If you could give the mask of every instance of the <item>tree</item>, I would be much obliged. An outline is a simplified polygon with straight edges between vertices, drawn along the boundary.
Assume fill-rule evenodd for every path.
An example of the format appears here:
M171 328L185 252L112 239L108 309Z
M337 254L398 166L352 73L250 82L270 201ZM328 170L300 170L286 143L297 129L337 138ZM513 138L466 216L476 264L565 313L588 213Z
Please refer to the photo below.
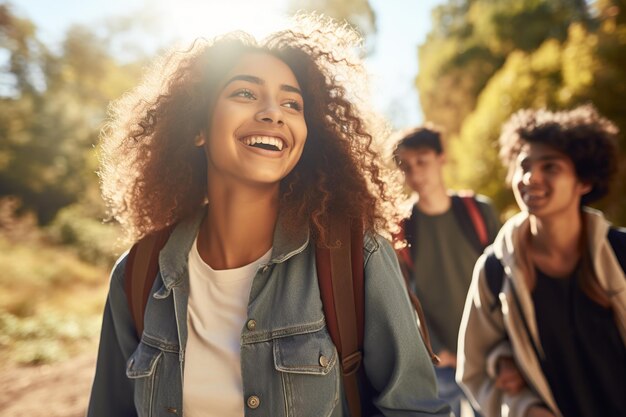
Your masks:
M584 0L451 0L433 10L433 29L419 49L420 70L416 80L421 106L427 119L445 127L450 134L457 134L460 130L464 119L475 107L477 99L489 80L504 64L508 55L515 50L530 51L535 50L547 39L563 40L567 34L567 28L572 21L590 21Z
M619 14L608 16L600 10L595 21L590 22L574 21L570 23L566 37L563 41L553 38L547 38L536 51L528 52L518 49L508 54L505 63L488 81L476 100L476 106L463 121L460 132L452 137L450 146L455 169L450 175L453 185L470 187L493 197L500 208L512 206L512 195L503 185L505 173L497 157L497 140L501 126L512 113L522 108L568 109L584 103L593 103L601 113L616 123L622 132L626 132L626 117L622 110L623 97L626 92L626 24L618 24ZM615 221L622 224L626 223L624 165L626 158L626 144L623 133L620 137L620 163L622 167L612 194L597 204Z
M109 101L118 96L136 82L141 63L119 64L108 50L107 43L87 29L79 26L69 29L60 54L54 55L35 36L35 26L29 20L14 16L9 6L1 6L0 11L0 41L8 53L9 64L2 74L5 95L0 98L0 196L13 195L21 199L25 208L34 210L43 224L52 220L59 209L77 201L84 195L92 195L86 190L97 187L95 148Z

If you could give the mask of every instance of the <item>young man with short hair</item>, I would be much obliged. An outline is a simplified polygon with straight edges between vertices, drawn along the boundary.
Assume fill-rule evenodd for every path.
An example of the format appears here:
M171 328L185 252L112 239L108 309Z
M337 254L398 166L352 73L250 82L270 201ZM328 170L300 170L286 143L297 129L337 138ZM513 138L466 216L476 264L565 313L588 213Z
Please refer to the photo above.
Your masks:
M442 144L441 133L432 126L416 127L404 132L394 151L394 160L404 174L406 185L417 194L417 201L413 207L411 216L402 223L402 234L408 245L399 252L400 261L410 286L416 293L422 304L434 351L439 357L441 362L436 368L440 397L448 402L458 417L463 393L454 380L455 373L458 330L474 264L485 246L492 241L499 227L495 213L486 197L466 193L463 197L446 189L443 177L443 168L446 162L446 156Z

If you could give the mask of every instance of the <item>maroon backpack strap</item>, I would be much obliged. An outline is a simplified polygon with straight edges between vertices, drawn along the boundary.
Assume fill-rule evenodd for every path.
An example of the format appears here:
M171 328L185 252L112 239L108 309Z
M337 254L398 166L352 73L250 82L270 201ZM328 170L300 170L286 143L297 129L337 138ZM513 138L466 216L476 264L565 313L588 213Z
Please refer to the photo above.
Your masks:
M361 226L351 227L350 220L332 217L329 226L329 240L331 248L316 247L316 263L321 296L329 333L338 351L341 363L344 387L351 417L361 417L361 406L357 376L362 360L362 354L364 323L363 234Z
M125 289L128 305L137 333L138 339L141 339L144 326L144 314L150 292L159 270L158 260L160 251L165 245L170 235L173 228L171 226L146 236L141 239L132 246L127 259L125 267Z

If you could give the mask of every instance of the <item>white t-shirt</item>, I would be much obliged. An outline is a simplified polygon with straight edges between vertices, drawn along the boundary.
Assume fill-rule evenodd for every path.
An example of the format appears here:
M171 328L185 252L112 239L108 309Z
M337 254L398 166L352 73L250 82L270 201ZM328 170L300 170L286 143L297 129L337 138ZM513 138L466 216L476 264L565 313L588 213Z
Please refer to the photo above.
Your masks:
M226 270L214 270L202 260L197 249L197 240L193 245L189 254L189 268L190 288L187 319L188 327L188 338L186 347L183 392L183 409L186 417L244 417L244 405L240 358L240 338L242 329L246 322L248 301L253 279L259 266L268 262L271 254L271 249L259 259L243 267Z

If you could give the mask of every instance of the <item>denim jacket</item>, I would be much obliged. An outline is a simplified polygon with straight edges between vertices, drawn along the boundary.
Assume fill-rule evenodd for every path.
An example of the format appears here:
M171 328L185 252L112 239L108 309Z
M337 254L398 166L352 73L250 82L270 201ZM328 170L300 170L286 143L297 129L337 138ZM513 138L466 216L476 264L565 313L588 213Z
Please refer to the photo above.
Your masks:
M309 243L308 227L289 235L279 221L275 231L271 260L256 271L247 308L248 318L241 331L241 367L245 416L286 417L349 416L344 398L339 357L326 327L316 274L314 245ZM87 417L169 417L183 414L183 374L187 336L188 254L199 228L201 215L179 223L158 257L160 270L146 306L144 331L139 342L124 293L124 270L126 255L122 256L113 269L103 323L96 372ZM395 253L388 242L378 236L367 236L364 241L365 291L364 369L376 394L371 400L383 416L402 416L449 415L449 407L438 399L433 369L420 336L401 276Z

